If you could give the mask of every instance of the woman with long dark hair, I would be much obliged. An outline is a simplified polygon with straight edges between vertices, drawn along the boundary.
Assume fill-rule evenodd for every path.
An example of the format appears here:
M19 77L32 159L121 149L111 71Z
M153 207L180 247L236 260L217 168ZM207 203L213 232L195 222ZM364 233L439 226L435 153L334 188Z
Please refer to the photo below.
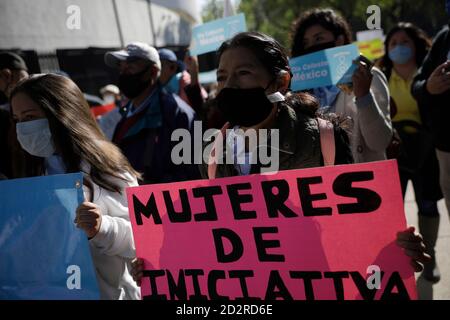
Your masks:
M11 111L16 127L18 141L26 152L36 157L37 161L20 171L26 176L31 176L83 172L85 200L77 209L75 224L82 229L88 238L102 299L138 299L140 295L138 289L128 273L131 259L136 255L128 212L125 188L129 186L136 186L139 175L131 166L116 146L109 142L101 132L90 111L89 107L80 90L73 81L65 77L51 74L33 76L19 83L11 93Z

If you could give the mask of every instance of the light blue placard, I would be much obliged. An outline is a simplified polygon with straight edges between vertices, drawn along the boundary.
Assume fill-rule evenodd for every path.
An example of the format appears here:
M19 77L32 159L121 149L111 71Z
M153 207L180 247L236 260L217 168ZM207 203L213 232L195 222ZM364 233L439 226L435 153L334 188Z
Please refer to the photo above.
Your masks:
M351 83L353 73L357 66L351 62L359 57L359 51L357 45L352 44L344 46L341 46L294 58L290 60L290 65L292 70L293 76L290 88L294 91L323 87L343 83Z
M197 26L192 29L192 42L190 48L190 55L197 55L217 50L223 42L231 38L236 34L247 30L244 13L240 13L240 14L216 20Z
M76 228L74 222L77 207L83 200L82 181L83 177L81 173L68 174L0 181L0 299L46 299L50 300L89 299L99 299L100 297L86 233Z

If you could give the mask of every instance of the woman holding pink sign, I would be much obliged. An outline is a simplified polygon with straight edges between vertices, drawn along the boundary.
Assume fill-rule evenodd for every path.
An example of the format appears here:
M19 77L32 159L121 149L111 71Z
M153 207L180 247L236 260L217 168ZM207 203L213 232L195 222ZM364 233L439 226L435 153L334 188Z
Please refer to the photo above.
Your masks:
M280 128L280 137L287 136L286 140L296 144L288 147L281 141L280 148L291 148L274 152L287 153L280 157L279 170L306 168L337 164L347 164L352 162L351 155L346 134L337 117L331 118L333 140L323 141L321 137L324 133L321 129L316 111L318 106L317 100L305 93L297 94L287 93L291 76L288 59L281 45L275 39L260 33L247 32L238 34L221 46L218 52L219 56L218 78L219 88L218 104L228 122L224 127L237 126L246 130L266 128ZM422 269L421 263L428 261L430 257L425 254L421 236L414 233L414 228L410 228L397 234L397 242L411 258L411 264L416 272ZM256 165L224 164L210 162L202 164L202 176L210 179L259 173ZM144 261L138 258L133 263L132 275L139 285L143 277ZM328 156L334 154L330 162ZM279 122L283 117L288 120Z

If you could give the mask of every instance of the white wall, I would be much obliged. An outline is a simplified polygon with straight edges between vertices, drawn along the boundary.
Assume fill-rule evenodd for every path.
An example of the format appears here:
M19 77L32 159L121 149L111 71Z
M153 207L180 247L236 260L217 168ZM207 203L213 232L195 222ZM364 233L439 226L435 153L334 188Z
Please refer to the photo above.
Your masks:
M121 47L121 42L112 1L116 1L119 19L125 44L132 41L143 41L156 46L173 45L189 45L191 27L195 22L190 15L185 13L181 16L177 12L152 3L152 12L154 31L152 33L147 0L0 0L0 48L33 49L42 52L66 48L83 48L91 46L100 47ZM70 15L66 13L68 5L78 5L81 10L81 30L71 30L66 27L66 21ZM187 3L192 1L183 1Z
M177 12L181 15L188 21L193 23L197 22L201 22L200 10L199 5L197 0L151 0L152 3L171 9Z

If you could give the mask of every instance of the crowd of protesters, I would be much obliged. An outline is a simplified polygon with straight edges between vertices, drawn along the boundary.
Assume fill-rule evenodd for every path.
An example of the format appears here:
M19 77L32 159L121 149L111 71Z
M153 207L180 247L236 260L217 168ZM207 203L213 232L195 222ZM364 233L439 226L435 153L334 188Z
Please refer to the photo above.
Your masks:
M432 43L425 33L412 23L401 22L388 32L385 42L385 55L374 63L364 58L357 60L350 90L337 86L330 86L294 93L290 89L292 74L286 49L270 36L256 32L243 32L224 42L218 51L217 86L216 94L210 96L199 82L198 59L187 54L182 62L170 49L157 49L145 43L133 42L121 50L105 53L105 66L115 69L119 77L118 84L105 86L101 91L104 100L117 106L96 121L81 91L69 77L55 74L29 75L26 64L19 55L9 52L0 52L0 89L10 101L0 108L0 180L83 171L85 201L77 208L75 224L88 236L102 299L139 299L139 286L144 263L136 255L124 189L129 186L215 178L260 173L263 165L258 161L250 161L257 152L243 147L246 162L223 165L210 160L201 164L175 164L170 157L175 143L170 136L178 128L193 133L195 120L201 120L203 129L214 128L238 133L238 129L246 130L279 129L279 134L279 170L284 170L375 161L396 157L404 196L408 182L412 182L418 208L420 236L413 228L398 231L397 242L411 259L411 264L416 272L424 270L425 279L434 282L440 281L440 273L436 260L435 248L440 220L437 202L445 196L446 206L450 210L450 128L446 123L450 115L450 33L448 24L439 32ZM290 58L352 43L352 32L348 22L333 9L311 9L300 16L293 24ZM209 157L214 158L217 146L225 148L226 142L215 145ZM267 147L267 141L258 141L259 145Z

